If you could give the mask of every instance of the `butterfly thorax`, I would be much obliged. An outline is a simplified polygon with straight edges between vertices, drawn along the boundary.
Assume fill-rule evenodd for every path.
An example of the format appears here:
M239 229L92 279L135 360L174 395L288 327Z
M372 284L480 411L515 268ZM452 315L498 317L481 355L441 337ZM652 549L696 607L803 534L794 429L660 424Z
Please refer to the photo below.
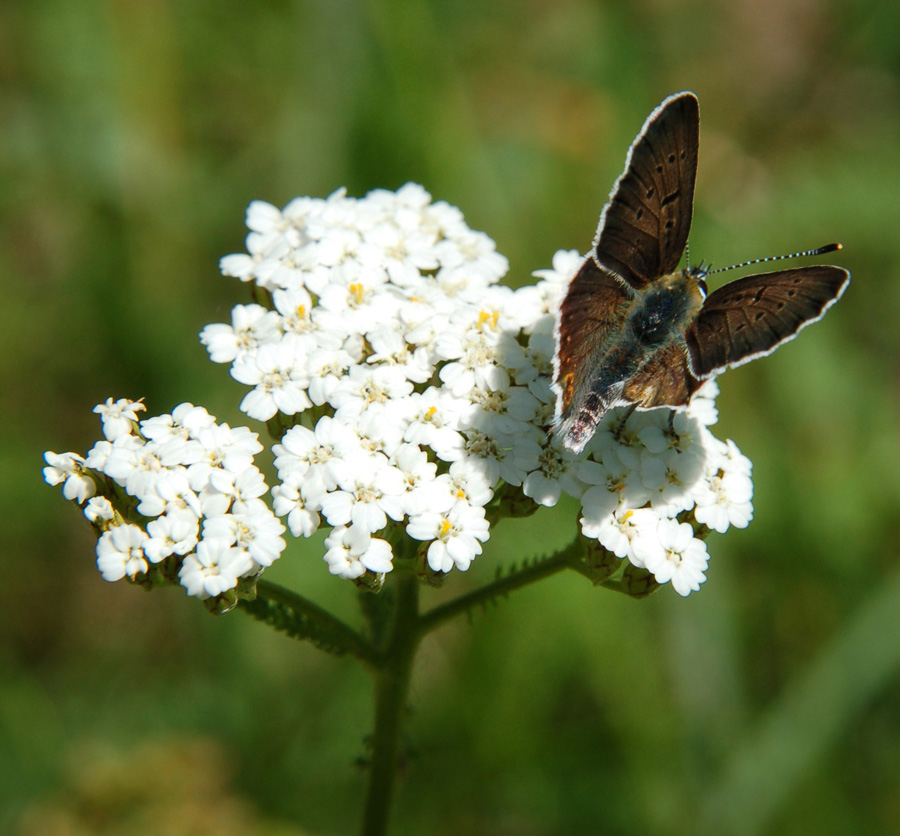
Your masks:
M623 335L626 340L634 340L648 352L681 338L686 328L699 312L706 294L705 283L700 275L693 269L675 270L640 290L623 326Z

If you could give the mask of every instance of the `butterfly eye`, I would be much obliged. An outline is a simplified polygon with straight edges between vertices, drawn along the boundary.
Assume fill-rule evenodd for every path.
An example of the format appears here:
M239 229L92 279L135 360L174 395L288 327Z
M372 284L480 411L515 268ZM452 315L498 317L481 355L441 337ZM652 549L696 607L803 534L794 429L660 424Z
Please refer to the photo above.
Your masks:
M698 277L697 280L698 286L704 299L705 299L708 294L708 287L707 283L704 278Z

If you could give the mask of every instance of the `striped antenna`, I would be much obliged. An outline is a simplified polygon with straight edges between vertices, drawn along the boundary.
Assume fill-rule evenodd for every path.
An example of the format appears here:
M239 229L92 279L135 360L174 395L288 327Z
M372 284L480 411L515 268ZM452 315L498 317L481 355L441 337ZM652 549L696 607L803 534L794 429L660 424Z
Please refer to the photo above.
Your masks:
M831 243L818 248L782 255L753 259L730 266L708 271L706 275L733 270L756 264L800 257L812 256L816 256L840 250L844 247L839 243Z

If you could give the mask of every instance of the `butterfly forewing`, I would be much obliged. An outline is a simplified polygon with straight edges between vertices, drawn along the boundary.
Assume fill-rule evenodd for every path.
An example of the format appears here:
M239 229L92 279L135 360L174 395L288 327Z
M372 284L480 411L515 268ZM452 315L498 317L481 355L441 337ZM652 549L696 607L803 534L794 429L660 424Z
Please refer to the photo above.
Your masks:
M598 357L618 333L621 322L635 294L623 282L599 269L589 255L571 281L558 315L556 364L554 378L559 388L559 417L565 419L570 413L579 383L585 380L584 370L591 365L592 358Z
M638 289L672 271L677 267L686 244L691 223L699 134L699 103L694 93L680 93L669 97L651 113L629 152L625 170L613 188L609 201L602 214L593 253L597 263Z
M791 339L806 325L818 320L841 295L849 282L850 275L845 269L833 266L811 266L750 276L727 284L707 297L697 319L687 330L685 337L693 373L699 378L706 378L727 368L769 353L782 343Z

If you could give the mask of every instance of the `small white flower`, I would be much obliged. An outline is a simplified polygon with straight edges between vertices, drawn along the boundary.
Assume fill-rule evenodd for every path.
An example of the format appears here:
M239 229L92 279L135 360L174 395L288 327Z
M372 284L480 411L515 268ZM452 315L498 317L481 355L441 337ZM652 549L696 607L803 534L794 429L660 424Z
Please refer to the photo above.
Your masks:
M457 361L448 363L441 367L439 377L453 396L460 397L466 396L478 387L483 390L492 391L508 385L508 373L499 364L497 346L480 332L471 332L467 339L454 339L448 334L446 339L440 341L437 347L447 359L453 359L455 355L459 357Z
M124 488L130 495L141 498L155 491L155 486L158 481L168 478L168 469L161 459L157 445L141 443L135 446L132 436L120 436L114 443L102 471Z
M308 395L314 405L320 406L330 401L335 390L341 382L345 373L354 362L350 354L344 350L339 348L335 350L318 349L310 355L308 363L309 380Z
M254 565L250 555L243 549L232 545L226 540L214 538L204 538L197 546L196 552L186 557L179 572L180 584L185 587L187 594L203 599L216 596L236 587L240 578L252 572Z
M535 285L516 289L519 304L522 308L523 330L528 333L548 327L552 328L552 324L560 301L569 282L584 261L584 256L573 250L566 251L560 250L555 253L552 259L552 269L535 270L532 275L542 280Z
M463 454L452 461L468 461L470 465L478 469L491 485L496 484L499 477L512 486L520 486L527 474L538 468L542 449L539 443L532 437L522 437L518 438L504 437L497 438L476 430L468 430L465 434L465 441Z
M201 343L206 346L212 361L216 363L230 363L243 354L254 351L259 346L265 343L277 340L281 330L281 316L257 304L237 305L232 309L231 317L231 325L223 324L211 324L204 327L200 334Z
M363 242L358 250L361 263L385 268L393 284L403 287L420 280L420 271L430 271L436 269L439 263L433 244L433 237L423 233L414 226L404 229L393 223L382 223L366 231Z
M344 544L344 536L349 530L345 525L334 528L324 542L326 550L323 558L331 574L350 580L356 579L366 573L366 568L359 559L358 555L354 555L349 547Z
M526 386L510 386L505 368L498 377L497 386L492 390L486 390L476 386L468 395L469 406L463 410L460 420L461 429L475 428L495 437L501 435L516 437L533 433L535 428L533 422L539 408L540 403Z
M398 312L399 324L405 340L411 345L425 349L432 365L442 359L437 347L439 341L450 328L450 314L453 310L453 303L441 295L437 289L427 286L417 289L416 295L405 301Z
M743 471L739 461L735 469L724 469L732 463L728 458L721 457L721 467L715 466L700 490L695 492L696 504L694 515L697 521L720 533L724 533L731 525L744 529L752 519L753 513L751 500L753 495L753 485L749 474Z
M367 333L366 337L374 351L367 359L366 363L393 365L399 367L407 379L415 383L424 383L433 375L433 367L428 358L428 351L423 347L411 348L397 330L395 324L389 326L383 325Z
M660 517L654 510L647 508L640 509L620 509L614 513L605 516L585 529L585 536L595 537L602 546L620 558L628 558L631 563L640 568L644 566L640 554L635 552L634 544L641 536L648 533L655 537Z
M703 472L703 460L692 457L682 456L653 455L648 451L642 456L640 466L641 484L650 494L650 502L659 513L666 516L673 516L683 510L690 509L694 504L693 489Z
M248 282L253 281L257 260L251 255L240 253L236 254L232 254L222 257L219 262L219 268L223 275L238 278L243 282ZM252 236L248 236L248 243Z
M554 351L554 340L551 332L547 333L535 333L530 336L526 348L517 352L511 352L507 362L516 383L520 385L527 385L541 403L555 407L555 395L551 388L552 368L552 359Z
M389 459L393 457L402 444L407 421L406 414L403 404L404 399L387 401L387 403L371 403L356 420L356 429L362 450L368 453L381 452Z
M111 502L105 497L97 497L95 496L87 501L84 508L84 515L92 524L99 525L115 520L115 510Z
M749 477L752 471L752 462L745 456L740 451L735 443L728 438L724 443L710 437L715 442L715 446L719 453L722 468L727 472L736 472L741 473Z
M128 399L119 399L114 402L112 398L108 398L105 403L95 406L94 412L100 414L103 424L103 432L106 439L110 441L114 441L121 436L131 434L138 419L138 413L146 408L144 404L139 401L132 401Z
M282 481L286 482L293 478L303 477L303 496L310 504L312 496L335 490L343 460L361 454L363 450L359 435L351 425L324 415L316 424L315 431L297 424L286 432L280 444L274 444L275 466Z
M96 493L96 485L93 479L84 472L85 459L74 453L57 454L51 451L44 452L44 458L48 465L43 470L44 479L48 484L53 485L63 484L63 495L65 499L82 504Z
M586 258L575 250L557 250L552 257L552 269L545 268L533 271L532 275L542 280L538 285L547 284L556 288L561 298L569 283Z
M370 456L359 456L343 461L338 478L339 489L326 494L321 501L322 514L332 526L349 524L373 534L386 526L388 517L394 520L401 520L404 514L402 497L406 487L403 472L388 463L387 458L380 453Z
M427 490L435 484L437 467L435 463L429 461L427 454L416 445L407 443L399 446L390 460L403 476L405 489L402 498L402 507L405 514L416 513L420 510L424 510L427 500Z
M433 386L422 393L413 393L406 401L408 424L404 433L404 440L418 445L430 447L441 460L454 461L462 455L464 442L463 436L456 428L458 424L458 417L465 402Z
M704 426L710 426L716 423L718 419L718 412L714 402L719 392L719 388L714 379L709 379L695 392L686 409L686 415Z
M234 473L241 473L251 467L255 455L263 450L263 445L259 442L257 434L244 427L231 428L227 423L202 428L194 434L195 440L201 445L202 455L199 460L188 467L189 482L193 490L200 492L208 485L212 473L219 469L224 469Z
M315 341L307 335L287 334L278 342L261 345L254 351L240 355L233 364L231 374L238 381L255 387L241 402L240 409L254 419L266 421L279 412L285 415L293 415L313 405L306 392L309 381L307 366L310 353L316 349Z
M173 409L171 414L166 414L150 417L140 422L141 433L146 440L156 442L161 445L166 445L170 442L175 441L187 442L195 437L201 431L215 426L215 418L209 414L205 408L188 403L183 403ZM182 464L189 463L182 460Z
M254 465L237 474L223 469L214 469L210 471L208 483L200 494L200 505L205 515L212 516L225 513L230 509L237 513L241 511L242 503L260 498L268 491L263 475Z
M320 523L320 518L318 513L310 508L301 490L303 476L291 478L280 485L273 487L272 492L274 513L278 516L287 516L287 525L292 535L296 537L309 537L317 531Z
M146 532L137 525L128 524L114 527L100 536L96 549L97 564L103 578L108 581L116 581L126 577L133 578L147 571L149 565L142 549L148 538Z
M645 505L650 497L650 491L645 488L639 474L625 466L616 454L615 448L608 448L603 455L600 463L585 461L579 473L581 479L591 485L584 493L581 499L583 516L581 522L585 536L599 538L601 528L607 525L609 516L616 510L638 509Z
M253 561L260 566L267 567L276 560L287 545L281 536L285 530L284 526L272 513L266 504L260 500L251 500L242 504L241 513L228 513L206 519L203 526L203 539L210 538L237 545L249 554Z
M265 201L259 200L253 200L248 206L245 219L247 227L256 233L267 234L273 233L281 235L289 228L289 223L282 212L275 206Z
M493 497L493 491L489 482L485 477L482 471L469 460L460 460L452 463L449 470L445 477L448 481L453 501L463 500L472 506L485 506Z
M193 513L182 511L174 511L150 521L147 525L148 540L144 544L143 549L148 559L154 564L159 562L172 554L184 555L193 550L197 544L199 531L199 520Z
M401 303L398 295L385 291L386 276L382 270L371 267L353 269L348 263L331 271L332 281L323 288L319 300L319 305L325 310L340 317L343 321L347 333L365 333L374 323L391 322Z
M576 498L581 496L586 485L577 477L583 466L594 463L579 461L577 456L548 439L548 443L543 447L539 461L539 468L528 474L522 484L523 493L532 498L540 505L551 507L557 504L563 492Z
M353 527L337 526L325 540L326 551L324 558L330 573L348 579L358 578L367 570L377 573L386 573L392 570L392 553L390 545L387 541L371 537L369 533Z
M354 423L370 404L387 404L393 400L407 397L413 390L413 386L399 366L356 366L351 367L346 375L332 391L329 402L336 408L335 417L340 420Z
M449 572L454 566L461 571L467 570L474 557L482 552L481 543L489 538L489 527L483 508L471 506L463 501L454 504L452 508L445 512L428 511L410 518L406 530L408 535L415 539L425 541L431 540L427 553L427 563L434 572Z
M635 543L635 551L641 550L644 564L660 584L670 582L677 593L685 597L692 591L697 591L706 579L704 573L708 565L708 556L705 543L693 537L693 530L689 523L680 523L672 518L659 521L655 540L648 536L642 536L639 543Z
M137 510L143 515L149 517L159 516L170 510L177 511L186 510L198 517L201 512L201 504L197 495L190 487L187 468L179 467L163 468L147 486L143 493L137 495L141 500Z
M508 260L496 251L496 246L493 240L483 232L472 230L460 222L445 230L447 238L437 246L442 265L446 265L445 269L457 269L460 276L469 275L467 284L477 282L482 286L495 282L508 271Z

